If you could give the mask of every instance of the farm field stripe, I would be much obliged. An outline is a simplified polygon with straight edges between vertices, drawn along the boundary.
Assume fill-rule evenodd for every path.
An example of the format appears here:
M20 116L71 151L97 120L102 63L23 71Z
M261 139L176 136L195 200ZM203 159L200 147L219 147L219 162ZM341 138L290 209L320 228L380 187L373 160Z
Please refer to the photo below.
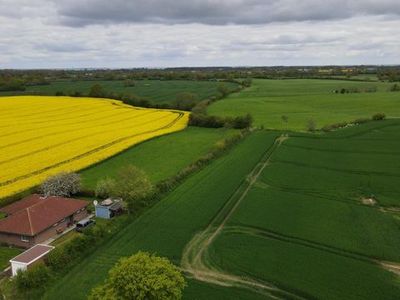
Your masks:
M2 138L5 137L12 136L21 133L31 132L33 131L34 132L40 129L54 128L54 125L46 125L48 126L37 127L26 130L20 130L6 134L1 136ZM79 122L79 126L80 124L91 123L94 119L94 121L104 119L104 115L103 117L97 117L93 119L86 120ZM77 124L77 120L73 120L71 117L71 122L59 124L59 126L62 126L73 125ZM156 111L148 111L141 115L144 115L154 113L156 113ZM126 111L127 114L130 112Z
M49 150L62 146L68 145L69 143L77 141L93 136L102 135L106 133L112 132L117 129L122 129L120 128L111 128L113 129L105 130L107 131L102 130L95 132L93 132L90 134L82 136L72 139L64 141L60 143L49 145L43 148L38 149L34 151L30 152L1 161L0 160L0 165L13 161L15 161L19 159ZM170 116L167 115L159 118L150 120L139 124L136 124L136 126L141 126L158 121L159 121ZM131 128L129 127L124 127L124 129L127 128Z
M280 160L282 159L274 161L281 163L306 168L317 169L333 171L341 173L343 173L361 175L375 175L389 177L400 177L400 175L392 173L379 171L373 171L351 170L345 170L343 169L324 166L317 166L296 161L282 160Z
M24 140L9 144L0 147L0 149L3 149L12 146L14 146L28 142L43 138L46 138L50 136L56 136L60 134L68 133L73 132L77 132L82 131L82 124L87 123L92 123L89 121L87 122L81 122L77 124L78 128L74 130L71 130L57 131L53 133L41 135L42 136L37 136ZM102 123L95 123L91 126L85 127L85 129L97 128L99 126L104 126L108 124L109 124L110 120L111 119L106 119L108 120ZM117 116L116 120L112 119L111 120L112 121L118 122L127 121L132 119L132 116L125 118L120 119L121 115L117 114L115 115ZM154 113L156 112L149 112L135 116L135 120L140 117ZM97 119L103 121L104 117ZM75 125L75 122L71 123Z
M157 129L144 132L121 138L118 139L106 144L91 150L75 157L71 159L65 160L42 169L26 174L19 176L11 180L3 181L5 182L0 182L0 186L5 186L13 183L19 180L31 177L31 176L40 174L51 169L61 166L68 163L72 161L78 160L84 157L92 154L112 146L126 140L134 137L143 135L159 131L168 128L172 126L183 117L183 112L173 121L166 125Z

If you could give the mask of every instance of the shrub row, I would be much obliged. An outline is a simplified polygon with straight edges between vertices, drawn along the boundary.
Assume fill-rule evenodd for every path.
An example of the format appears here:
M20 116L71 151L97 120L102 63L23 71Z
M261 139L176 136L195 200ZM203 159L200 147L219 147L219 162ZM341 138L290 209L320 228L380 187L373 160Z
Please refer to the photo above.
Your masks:
M23 292L34 288L38 288L44 286L51 277L49 268L43 264L39 264L34 266L28 270L24 272L22 271L18 272L17 277L16 275L15 282L17 287L19 291Z
M383 120L387 117L386 116L384 113L376 113L370 118L360 118L355 120L351 122L341 122L328 125L324 126L321 130L327 132L331 131L349 126L362 124L365 123L372 121L376 121Z
M209 116L205 114L201 113L192 113L189 117L189 125L192 126L212 128L218 128L225 127L230 128L241 129L250 128L253 122L253 117L249 114L244 116L232 117L227 117Z
M156 187L160 196L162 194L172 190L180 183L190 175L198 171L203 168L215 159L221 156L235 145L246 136L247 136L250 131L248 130L242 130L241 132L237 133L230 137L218 142L210 152L206 154L199 158L199 159L180 171L174 176L158 183Z

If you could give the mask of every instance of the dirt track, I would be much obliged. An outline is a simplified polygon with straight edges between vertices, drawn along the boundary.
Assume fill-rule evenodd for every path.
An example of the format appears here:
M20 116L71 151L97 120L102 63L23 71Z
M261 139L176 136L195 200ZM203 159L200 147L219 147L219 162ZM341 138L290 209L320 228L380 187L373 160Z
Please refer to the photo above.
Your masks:
M262 172L269 164L271 156L288 137L282 134L267 151L259 162L226 203L224 207L216 217L211 222L205 230L195 235L191 241L186 246L182 255L181 266L184 271L198 280L223 286L235 286L248 289L275 299L304 299L304 298L291 292L283 290L270 283L257 280L251 278L234 275L217 269L211 265L207 259L207 250L211 244L221 232L229 219L254 185Z

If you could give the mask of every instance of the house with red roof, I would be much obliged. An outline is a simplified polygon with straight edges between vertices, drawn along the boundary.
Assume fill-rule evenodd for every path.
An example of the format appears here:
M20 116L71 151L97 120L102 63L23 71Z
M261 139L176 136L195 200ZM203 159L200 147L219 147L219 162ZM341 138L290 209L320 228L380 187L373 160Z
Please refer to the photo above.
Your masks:
M26 248L29 248L35 245L43 242L63 232L63 231L77 222L87 217L87 208L89 202L82 200L53 196L45 197L37 194L33 194L21 200L4 207L0 208L0 212L6 214L5 218L0 220L0 243Z

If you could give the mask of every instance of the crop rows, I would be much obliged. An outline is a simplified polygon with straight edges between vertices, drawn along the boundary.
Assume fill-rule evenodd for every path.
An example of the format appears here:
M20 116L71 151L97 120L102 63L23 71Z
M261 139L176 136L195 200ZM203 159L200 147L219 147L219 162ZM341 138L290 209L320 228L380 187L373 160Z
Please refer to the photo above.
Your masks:
M102 99L56 97L42 97L22 96L20 97L5 97L0 100L0 111L3 112L0 121L1 134L0 139L0 198L10 195L38 184L48 176L61 171L74 171L82 169L107 158L133 145L154 137L182 129L186 127L188 115L182 112L150 109L140 109L125 105L118 101Z

